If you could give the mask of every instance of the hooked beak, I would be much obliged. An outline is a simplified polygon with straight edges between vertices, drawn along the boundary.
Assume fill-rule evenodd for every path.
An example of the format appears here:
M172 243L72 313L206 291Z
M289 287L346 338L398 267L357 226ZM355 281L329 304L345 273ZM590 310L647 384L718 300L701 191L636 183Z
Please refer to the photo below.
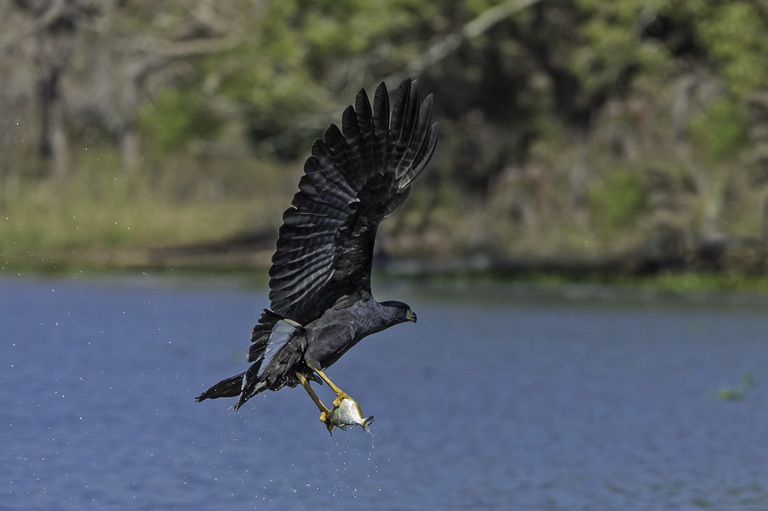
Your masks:
M417 317L414 311L410 309L409 309L406 314L406 317L408 321L416 323L417 321Z

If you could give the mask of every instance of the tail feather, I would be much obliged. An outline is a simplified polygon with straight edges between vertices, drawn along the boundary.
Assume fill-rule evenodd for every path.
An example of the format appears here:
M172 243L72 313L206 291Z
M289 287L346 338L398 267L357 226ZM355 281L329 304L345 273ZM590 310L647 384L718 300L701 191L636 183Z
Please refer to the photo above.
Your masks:
M269 337L276 323L283 318L268 309L264 309L261 314L258 322L253 328L251 334L251 344L248 351L247 361L252 363L259 361L263 358L264 352L269 341Z
M249 348L247 361L253 363L247 371L225 379L217 383L195 398L198 402L208 399L213 399L225 397L239 397L238 401L234 406L235 410L241 407L247 400L266 389L267 382L258 377L259 369L263 360L265 350L269 342L270 335L275 325L282 317L265 308L259 318L259 322L253 329L251 335L251 344Z
M225 379L214 385L194 399L198 402L209 399L232 397L240 397L234 407L235 411L239 408L252 397L266 389L267 382L257 377L259 364L253 364L247 371Z
M258 373L260 365L259 363L255 363L246 371L241 379L241 385L238 402L234 405L234 409L237 410L252 397L264 390L266 386L266 381L261 380L258 376Z
M213 399L225 397L235 397L241 394L242 386L242 380L245 372L236 375L218 382L200 395L196 397L196 401L200 402L206 399Z

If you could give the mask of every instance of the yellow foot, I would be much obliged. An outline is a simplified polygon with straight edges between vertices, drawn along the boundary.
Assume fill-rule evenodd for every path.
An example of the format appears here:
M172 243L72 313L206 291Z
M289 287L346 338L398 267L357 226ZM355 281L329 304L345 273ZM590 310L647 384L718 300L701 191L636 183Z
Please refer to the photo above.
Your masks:
M331 419L330 414L333 412L329 412L323 411L320 415L319 420L324 423L328 432L332 434L332 432L334 425Z
M325 424L329 432L331 432L333 427L330 417L330 412L326 406L322 403L310 386L308 381L302 374L297 372L296 375L298 379L310 397L319 409L321 412L319 420Z
M347 394L343 391L336 395L337 396L332 403L334 407L335 408L339 407L344 399L347 399L353 402L359 407L358 403Z

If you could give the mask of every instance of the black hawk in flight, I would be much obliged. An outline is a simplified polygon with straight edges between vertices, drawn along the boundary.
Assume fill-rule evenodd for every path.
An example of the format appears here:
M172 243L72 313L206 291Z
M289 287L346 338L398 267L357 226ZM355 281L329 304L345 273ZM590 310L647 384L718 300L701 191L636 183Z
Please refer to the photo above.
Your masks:
M341 412L352 404L360 418L360 406L331 382L323 372L364 337L403 322L416 321L416 315L407 304L396 301L377 302L371 294L371 270L375 237L380 222L404 202L414 181L424 169L432 155L437 141L438 124L431 121L433 95L420 102L418 81L407 79L400 84L395 96L391 117L388 91L383 83L376 89L372 106L364 90L358 92L354 107L349 105L343 113L341 129L331 123L322 140L315 140L290 208L285 211L269 273L270 308L264 310L252 332L247 361L252 364L246 371L221 381L198 396L197 400L225 397L238 397L235 409L260 392L302 385L321 411L320 419L330 431L336 426L355 424L366 426L370 420L344 419ZM310 381L325 381L337 396L330 411L310 388Z

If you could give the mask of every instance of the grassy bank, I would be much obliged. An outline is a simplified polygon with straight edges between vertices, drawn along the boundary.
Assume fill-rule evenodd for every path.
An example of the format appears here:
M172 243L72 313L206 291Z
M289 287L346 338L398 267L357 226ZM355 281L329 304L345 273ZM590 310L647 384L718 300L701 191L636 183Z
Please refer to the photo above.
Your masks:
M92 151L79 159L77 170L63 181L47 178L6 176L0 202L0 266L6 269L62 265L77 266L106 265L103 255L124 254L119 265L134 266L129 254L144 249L195 243L200 241L232 238L244 233L276 229L282 211L290 196L288 185L296 179L287 170L267 163L260 166L255 162L243 182L228 179L225 172L208 173L200 163L187 165L177 161L167 169L147 167L134 173L121 172L111 151Z

